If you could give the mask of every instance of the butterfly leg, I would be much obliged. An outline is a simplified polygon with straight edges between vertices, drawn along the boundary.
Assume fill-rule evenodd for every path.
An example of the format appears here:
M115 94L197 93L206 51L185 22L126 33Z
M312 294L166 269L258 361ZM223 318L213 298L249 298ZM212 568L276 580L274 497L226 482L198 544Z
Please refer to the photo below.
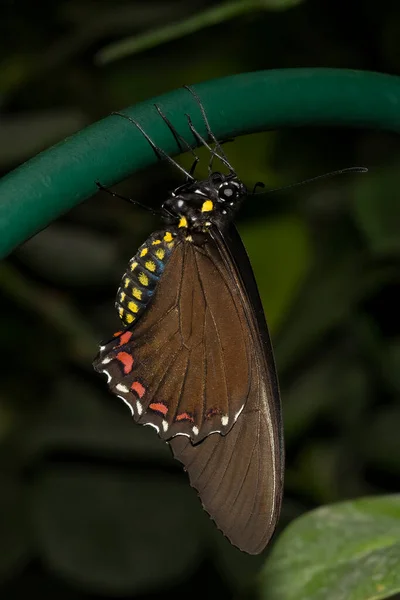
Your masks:
M193 180L194 176L195 169L199 161L199 158L196 154L193 149L183 136L179 134L175 127L173 126L171 122L162 111L160 107L156 103L154 106L164 121L167 125L174 137L181 152L189 151L194 157L193 163L189 171L190 178L186 178L186 182Z
M101 191L105 192L114 197L120 199L124 200L142 208L148 211L157 216L162 215L161 211L155 210L143 204L138 201L126 196L121 195L113 191L102 185L99 181L95 181L97 188Z

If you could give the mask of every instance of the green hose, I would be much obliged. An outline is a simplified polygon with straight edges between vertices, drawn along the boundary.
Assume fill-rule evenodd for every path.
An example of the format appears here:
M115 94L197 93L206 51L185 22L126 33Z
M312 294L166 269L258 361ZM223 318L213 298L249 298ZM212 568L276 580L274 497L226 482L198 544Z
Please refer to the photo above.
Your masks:
M349 126L400 132L400 77L368 72L331 69L288 69L243 74L210 81L194 86L204 105L213 131L218 138L227 138L263 130L314 125ZM120 117L111 115L61 142L30 160L0 180L0 252L2 256L46 226L54 219L96 192L96 179L108 187L137 170L156 162L155 153L136 127ZM198 107L192 95L182 88L126 109L123 112L135 118L157 145L170 155L179 153L176 141L154 107L156 101L181 134L193 144L194 140L189 130L185 113L189 113L196 128L202 135L206 135L205 127Z

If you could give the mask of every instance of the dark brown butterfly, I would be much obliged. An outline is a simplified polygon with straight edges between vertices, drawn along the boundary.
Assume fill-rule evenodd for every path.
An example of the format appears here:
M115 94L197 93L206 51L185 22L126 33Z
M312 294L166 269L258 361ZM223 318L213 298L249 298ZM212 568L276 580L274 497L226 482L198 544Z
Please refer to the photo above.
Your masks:
M211 140L216 144L212 149L195 129L188 116L189 127L196 138L211 151L208 180L196 181L193 174L197 159L187 175L187 182L173 192L162 206L165 228L151 235L130 262L118 291L116 306L124 328L102 347L94 363L95 371L106 374L110 390L128 405L136 422L156 429L160 437L169 443L176 458L183 463L193 487L197 489L204 508L231 542L246 553L257 554L264 549L273 533L280 513L283 477L283 442L279 392L271 346L263 311L249 260L232 220L247 192L229 163L221 146L211 131L203 106L194 90L188 88L198 102ZM226 175L212 171L213 158L217 156L230 171ZM174 162L155 146L139 125L134 121L158 154ZM177 140L179 136L170 123L158 109Z

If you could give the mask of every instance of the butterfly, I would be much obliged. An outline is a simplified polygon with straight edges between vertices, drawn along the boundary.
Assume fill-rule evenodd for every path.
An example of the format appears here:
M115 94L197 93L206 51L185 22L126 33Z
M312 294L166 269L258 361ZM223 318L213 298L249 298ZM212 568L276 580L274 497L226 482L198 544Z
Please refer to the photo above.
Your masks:
M186 86L199 106L212 147L198 132L187 114L189 127L196 140L210 150L210 160L207 179L199 181L193 176L198 156L189 172L185 170L153 143L138 122L121 113L138 127L159 156L166 158L186 173L186 181L171 193L161 207L164 228L150 235L130 261L117 293L116 308L123 326L101 348L93 364L95 370L106 375L109 389L128 406L136 423L153 427L171 447L174 457L181 462L205 509L230 542L244 552L257 555L265 548L275 529L279 517L282 495L284 458L282 424L278 384L269 334L252 269L241 239L233 224L233 218L249 193L230 164L220 143L213 134L203 105L195 90ZM213 161L217 156L229 172L225 174L213 170ZM181 137L160 109L156 108L180 144Z

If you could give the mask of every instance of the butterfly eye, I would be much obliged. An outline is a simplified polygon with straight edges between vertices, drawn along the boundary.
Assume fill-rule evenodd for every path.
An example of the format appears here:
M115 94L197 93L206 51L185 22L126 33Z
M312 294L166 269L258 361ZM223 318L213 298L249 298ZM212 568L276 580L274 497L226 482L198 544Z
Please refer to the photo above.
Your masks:
M232 201L231 202L237 199L239 195L239 191L238 186L233 184L228 183L224 183L226 184L221 185L218 190L218 195L220 199L220 200L225 201Z

